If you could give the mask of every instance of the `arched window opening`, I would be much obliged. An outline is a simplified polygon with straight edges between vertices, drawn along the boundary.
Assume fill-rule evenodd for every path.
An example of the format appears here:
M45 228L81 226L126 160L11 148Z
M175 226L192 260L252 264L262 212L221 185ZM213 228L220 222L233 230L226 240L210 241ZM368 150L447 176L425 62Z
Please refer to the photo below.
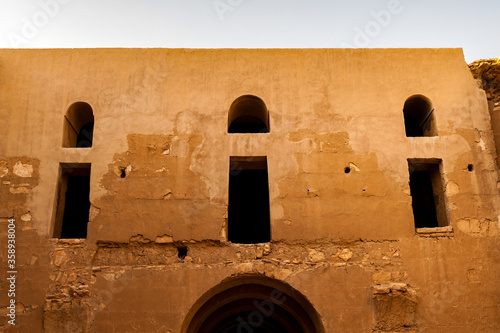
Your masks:
M266 332L273 333L277 332L300 333L324 333L325 331L318 314L309 301L298 291L278 280L260 276L247 275L229 279L205 293L195 304L186 317L181 330L182 333L215 333Z
M404 109L403 109L406 134L407 137L437 136L437 132L435 123L434 110L430 101L428 98L422 95L414 95L407 99L404 105Z
M70 106L65 116L64 122L63 147L68 148L88 148L92 147L94 124L94 118L93 111L90 105L84 102L76 102Z
M228 118L228 133L267 133L270 131L269 122L269 112L264 102L258 97L250 95L244 95L235 100L230 107Z

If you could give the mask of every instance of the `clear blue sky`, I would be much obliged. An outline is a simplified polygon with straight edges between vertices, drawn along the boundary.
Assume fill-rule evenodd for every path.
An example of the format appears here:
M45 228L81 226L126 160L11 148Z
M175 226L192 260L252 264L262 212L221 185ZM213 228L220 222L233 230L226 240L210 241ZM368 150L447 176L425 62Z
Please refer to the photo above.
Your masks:
M2 0L0 16L0 48L158 47L177 48L326 48L350 47L389 48L400 47L463 47L467 63L482 58L500 57L500 0L347 0L343 1L327 0Z

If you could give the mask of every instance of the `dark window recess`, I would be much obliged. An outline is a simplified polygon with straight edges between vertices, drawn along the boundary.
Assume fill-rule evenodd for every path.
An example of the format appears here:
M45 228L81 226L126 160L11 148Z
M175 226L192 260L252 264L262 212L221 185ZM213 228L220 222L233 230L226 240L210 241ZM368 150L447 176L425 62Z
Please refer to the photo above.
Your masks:
M254 117L241 117L234 121L231 125L229 129L229 133L265 133L269 132L265 124L261 122L258 118Z
M406 100L403 108L405 126L406 136L411 137L436 136L437 134L433 107L429 99L422 95L414 95Z
M76 102L70 106L64 117L63 141L62 146L68 148L88 148L92 147L94 126L94 118L93 111L90 105L84 102Z
M235 100L230 107L228 118L228 133L269 133L269 112L264 102L258 97L250 95L244 95Z
M417 228L425 228L440 227L448 225L446 213L446 208L439 164L439 162L417 161L409 161L410 184L410 188L412 199L412 204L415 226Z
M90 203L89 199L90 185L90 164L76 165L76 167L69 167L63 166L61 170L61 174L59 195L55 229L54 231L55 237L66 238L87 238L87 226L89 218Z
M405 115L404 117L406 136L409 137L420 137L424 136L423 131L418 121L415 117L409 115Z
M243 157L245 158L232 157L230 163L229 190L228 225L228 240L234 243L243 243L247 244L269 242L270 240L270 219L269 194L267 164L266 157Z
M88 147L92 147L94 124L95 123L91 122L89 123L85 124L80 131L77 137L77 140L76 147L81 147L83 148Z

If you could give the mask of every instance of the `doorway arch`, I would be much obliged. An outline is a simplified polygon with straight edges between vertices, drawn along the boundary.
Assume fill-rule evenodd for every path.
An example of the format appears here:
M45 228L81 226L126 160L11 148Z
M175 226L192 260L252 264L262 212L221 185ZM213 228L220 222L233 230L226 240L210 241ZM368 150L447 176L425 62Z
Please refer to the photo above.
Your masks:
M192 307L184 321L181 332L186 333L279 333L283 332L294 333L324 333L324 329L319 315L309 301L301 293L284 282L263 276L257 275L246 275L227 279L220 284L206 292Z

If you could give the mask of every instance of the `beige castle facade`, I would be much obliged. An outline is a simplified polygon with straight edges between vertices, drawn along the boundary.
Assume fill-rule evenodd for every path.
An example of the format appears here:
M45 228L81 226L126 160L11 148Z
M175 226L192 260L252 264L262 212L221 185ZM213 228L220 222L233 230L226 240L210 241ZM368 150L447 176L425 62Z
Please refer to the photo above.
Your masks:
M500 143L497 100L480 84L494 84L491 79L475 80L459 49L286 49L272 50L110 49L64 49L56 50L0 50L0 208L2 329L8 332L379 332L497 332L500 328L500 203L497 155ZM9 250L15 249L14 267L9 266ZM15 295L8 295L14 281Z

